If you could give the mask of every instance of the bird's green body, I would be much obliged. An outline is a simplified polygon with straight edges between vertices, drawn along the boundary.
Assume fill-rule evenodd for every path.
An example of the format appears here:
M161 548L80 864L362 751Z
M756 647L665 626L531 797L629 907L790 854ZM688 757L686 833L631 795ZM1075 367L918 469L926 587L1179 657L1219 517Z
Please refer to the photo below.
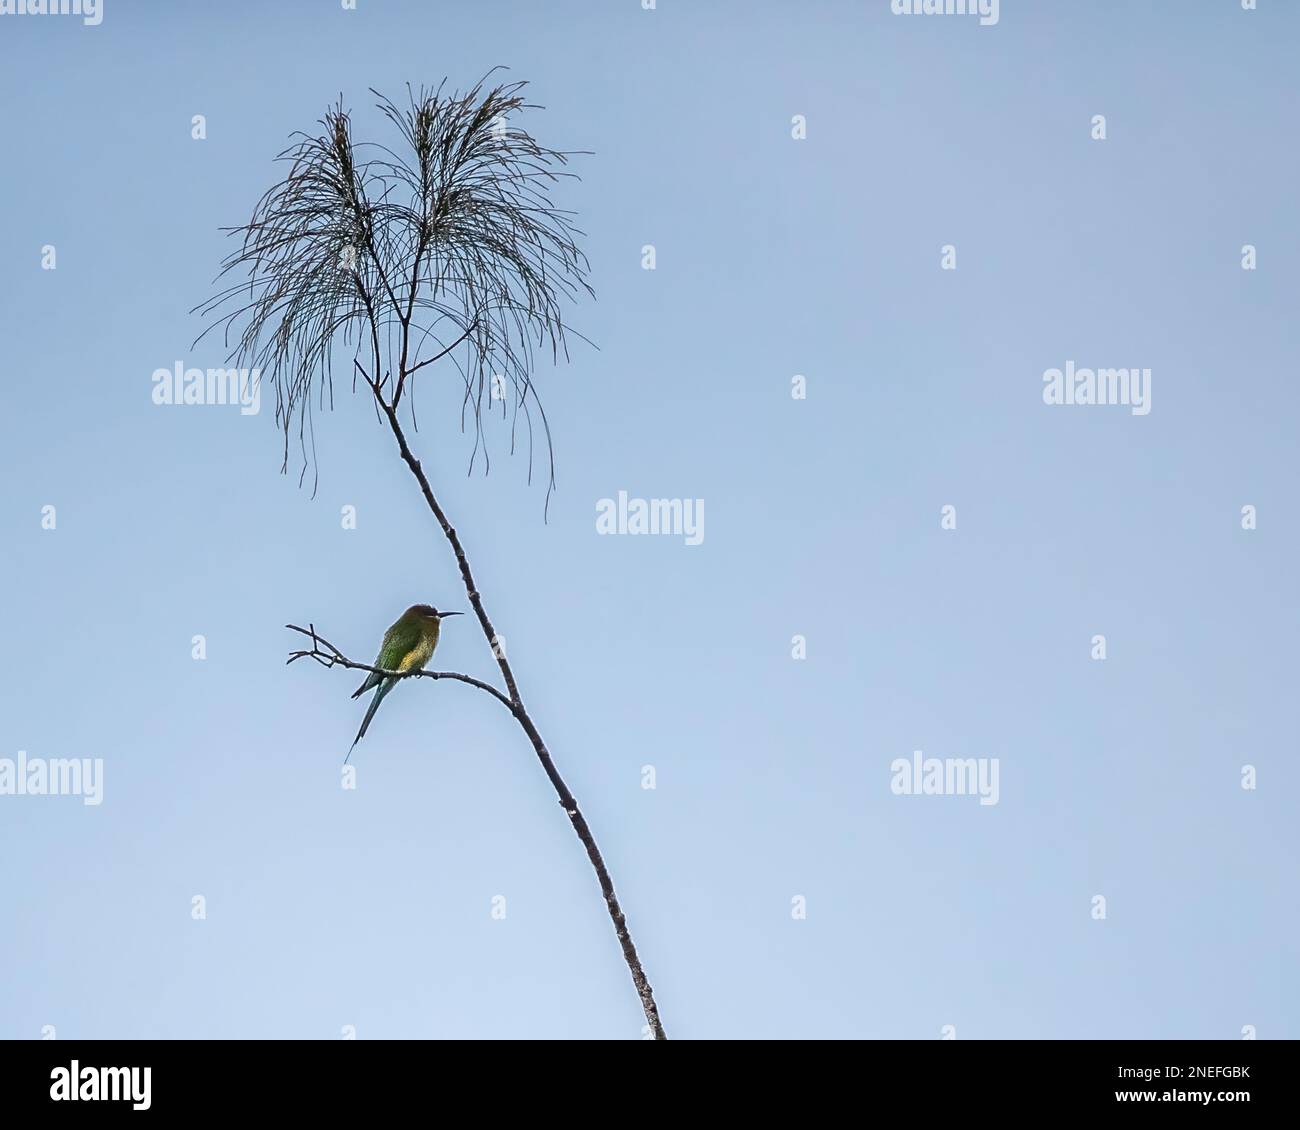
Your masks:
M406 672L423 669L432 657L440 636L440 623L442 617L461 613L443 613L428 605L415 605L407 609L385 633L374 666L387 671ZM355 698L374 688L378 688L353 743L353 748L365 734L380 703L400 680L372 671L351 697Z

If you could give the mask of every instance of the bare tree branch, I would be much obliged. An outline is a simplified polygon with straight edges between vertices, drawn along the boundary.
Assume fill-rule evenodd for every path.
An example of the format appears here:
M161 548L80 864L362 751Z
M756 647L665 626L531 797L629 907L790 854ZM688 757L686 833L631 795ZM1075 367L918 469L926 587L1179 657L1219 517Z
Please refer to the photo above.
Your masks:
M666 1038L652 991L595 837L522 701L518 683L484 607L462 543L409 444L396 409L409 388L413 404L416 373L449 356L464 386L460 427L473 420L472 472L480 448L489 467L482 421L502 379L514 390L510 435L512 452L521 422L527 434L531 480L535 414L549 464L547 503L556 481L549 426L531 374L538 352L568 356L562 306L590 289L587 263L569 214L551 204L550 194L571 154L545 148L508 119L533 107L524 101L522 81L484 89L484 79L464 95L408 88L410 106L400 107L380 95L379 108L405 141L406 153L369 145L379 156L362 159L341 101L324 115L320 136L303 135L280 157L291 165L286 179L265 193L248 224L232 231L243 239L221 270L246 276L197 309L215 319L204 334L221 325L228 343L235 324L242 323L231 355L269 375L277 396L276 419L288 440L295 418L305 457L311 405L332 403L332 365L336 349L347 350L455 558L470 604L502 674L505 690L457 672L393 672L352 661L310 627L287 626L312 642L288 657L401 677L447 678L493 694L519 722L588 856L651 1032L656 1039ZM418 357L428 337L452 343L424 361ZM464 344L465 365L452 352Z
M421 670L397 671L373 666L349 659L337 648L318 634L312 625L307 629L288 623L286 628L310 637L312 648L292 651L286 661L286 665L302 658L309 658L328 668L336 666L349 669L360 670L400 679L411 678L449 679L461 682L484 691L498 700L513 714L515 710L514 705L500 690L490 684L476 678L456 672Z
M432 357L423 360L405 369L406 377L410 376L426 366L432 364L451 353L454 349L468 338L475 328L474 323L451 344ZM394 398L394 402L400 398L400 388Z
M412 454L394 408L381 397L376 396L399 447L399 452L418 482L426 502L439 524L456 558L467 594L484 635L492 649L503 675L513 712L529 739L540 762L593 865L619 942L639 996L649 1025L656 1039L666 1039L651 987L643 969L607 868L593 834L572 793L558 771L547 747L524 705L513 672L484 606L459 537L433 493L418 459Z

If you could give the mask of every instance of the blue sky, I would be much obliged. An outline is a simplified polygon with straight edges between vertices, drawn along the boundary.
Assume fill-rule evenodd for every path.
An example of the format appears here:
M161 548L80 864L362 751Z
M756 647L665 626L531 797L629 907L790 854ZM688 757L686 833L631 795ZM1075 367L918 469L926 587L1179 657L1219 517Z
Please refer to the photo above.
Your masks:
M357 752L358 789L340 788L340 762L360 719L353 674L285 664L289 622L308 622L364 662L408 603L465 606L457 572L386 432L346 385L316 424L317 495L283 475L273 413L152 403L153 370L222 361L189 309L208 295L227 240L277 174L271 158L342 93L360 132L385 136L367 88L472 81L501 64L545 107L524 123L549 146L592 151L559 199L578 212L597 294L570 318L595 345L535 374L555 435L558 488L550 503L497 427L491 476L468 477L451 373L422 373L418 453L461 534L531 710L602 844L671 1037L989 1037L1297 1037L1296 492L1296 11L1293 5L1003 1L995 27L968 17L896 17L880 2L521 3L105 2L103 21L0 15L6 177L0 179L0 280L9 377L1 430L5 704L0 758L102 758L104 800L1 795L0 1037L149 1037L512 1037L640 1038L642 1016L587 862L524 738L498 705L469 687L423 681L397 688ZM1043 404L1042 373L1065 365L1150 368L1153 410ZM999 760L999 800L893 794L890 763L913 754ZM598 535L597 501L618 495L706 500L705 539ZM494 663L472 621L450 620L434 665L491 678Z

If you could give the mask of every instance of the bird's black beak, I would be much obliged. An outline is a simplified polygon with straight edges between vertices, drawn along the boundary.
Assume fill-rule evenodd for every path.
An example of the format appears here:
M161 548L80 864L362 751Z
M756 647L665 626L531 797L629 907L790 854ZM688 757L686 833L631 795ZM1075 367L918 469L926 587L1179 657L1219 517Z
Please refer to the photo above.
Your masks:
M440 618L450 616L458 615L462 615L462 612L442 612L438 614Z

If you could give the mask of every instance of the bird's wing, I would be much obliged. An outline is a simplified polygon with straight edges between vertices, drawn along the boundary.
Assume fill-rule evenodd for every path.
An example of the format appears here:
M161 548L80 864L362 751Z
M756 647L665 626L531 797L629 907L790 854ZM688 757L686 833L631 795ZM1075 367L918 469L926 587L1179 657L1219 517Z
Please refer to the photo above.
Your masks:
M389 628L385 635L373 666L389 670L398 670L403 659L418 644L419 634L419 625L400 620ZM351 697L356 698L380 684L385 677L375 672L371 672Z
M354 691L351 697L356 698L381 683L384 677L376 672L368 672L366 677L362 684ZM384 666L381 660L382 653L377 656L373 666L380 667Z

